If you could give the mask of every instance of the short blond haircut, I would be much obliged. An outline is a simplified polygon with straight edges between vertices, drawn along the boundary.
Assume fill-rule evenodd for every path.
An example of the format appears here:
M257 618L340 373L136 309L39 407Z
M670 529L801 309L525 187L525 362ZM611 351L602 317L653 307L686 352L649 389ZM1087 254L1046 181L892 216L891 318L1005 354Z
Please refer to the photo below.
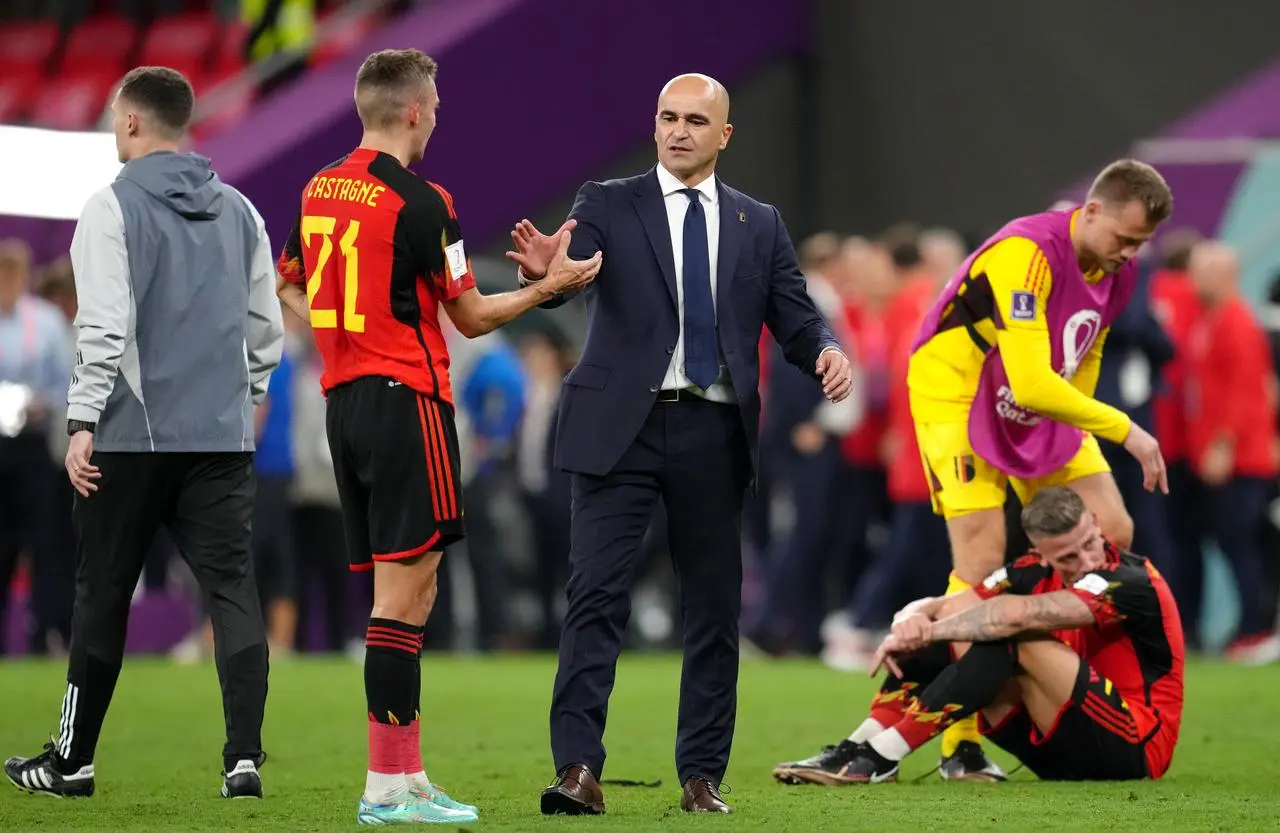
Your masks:
M1031 538L1046 538L1065 534L1073 530L1080 522L1086 510L1086 505L1078 493L1067 487L1048 487L1039 491L1021 511L1021 522L1024 532Z
M400 112L414 103L427 85L435 79L438 67L437 62L417 49L388 49L371 54L363 63L358 73L355 88L355 100L358 114L364 126L371 129L385 129L393 126Z
M1153 166L1135 159L1122 159L1108 165L1098 176L1090 188L1088 199L1095 199L1113 206L1122 206L1134 201L1140 202L1146 210L1148 221L1154 224L1161 223L1171 215L1173 210L1173 196L1169 186L1163 177Z

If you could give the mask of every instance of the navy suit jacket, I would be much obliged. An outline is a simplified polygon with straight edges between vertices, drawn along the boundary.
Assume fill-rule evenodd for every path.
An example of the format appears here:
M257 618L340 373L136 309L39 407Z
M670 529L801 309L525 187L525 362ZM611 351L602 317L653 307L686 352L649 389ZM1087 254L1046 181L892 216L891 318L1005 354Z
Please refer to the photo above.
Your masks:
M555 465L568 471L603 476L613 468L637 436L654 403L669 366L679 332L675 268L667 212L655 168L637 177L584 184L579 190L569 217L577 221L569 252L573 259L587 259L597 251L604 253L601 272L583 292L587 309L587 334L579 363L567 376L557 426ZM718 339L740 410L753 472L758 461L759 381L758 339L766 323L790 363L813 375L818 356L825 348L839 346L807 293L792 243L778 211L717 181L720 223L716 298Z

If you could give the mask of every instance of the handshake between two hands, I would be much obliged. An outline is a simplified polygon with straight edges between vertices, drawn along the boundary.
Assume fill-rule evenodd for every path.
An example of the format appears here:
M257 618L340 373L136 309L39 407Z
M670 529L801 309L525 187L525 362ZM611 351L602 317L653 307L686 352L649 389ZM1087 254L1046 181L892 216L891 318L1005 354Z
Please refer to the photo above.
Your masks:
M517 263L524 277L552 296L581 290L592 282L601 268L603 254L598 251L587 260L574 260L568 257L572 231L576 226L576 220L569 219L552 235L544 235L529 220L523 219L510 233L516 250L506 252L506 257Z

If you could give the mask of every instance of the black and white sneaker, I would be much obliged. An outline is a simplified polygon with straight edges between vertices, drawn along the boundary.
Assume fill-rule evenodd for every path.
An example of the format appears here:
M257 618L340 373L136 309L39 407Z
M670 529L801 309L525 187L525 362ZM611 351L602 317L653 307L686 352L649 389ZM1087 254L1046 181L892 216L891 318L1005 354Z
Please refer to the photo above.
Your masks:
M33 757L10 757L4 763L4 772L9 781L18 788L32 794L40 794L58 797L91 797L94 792L94 768L92 764L79 768L75 773L67 774L60 769L55 744L52 740L46 744L42 753Z
M941 759L939 768L939 772L943 780L995 782L1005 781L1007 776L1001 767L989 759L980 744L968 740L960 742L951 756Z
M220 796L225 798L240 799L244 798L261 799L263 795L263 788L261 778L257 766L253 760L245 759L237 762L236 766L229 772L222 773L224 778Z
M845 739L834 745L826 746L817 754L809 758L779 764L774 767L772 774L777 781L787 784L816 784L828 786L834 786L852 783L859 783L861 779L848 777L849 765L863 754L865 745Z
M856 756L845 767L842 773L842 783L853 784L872 784L898 781L899 762L883 757L869 743L861 745Z

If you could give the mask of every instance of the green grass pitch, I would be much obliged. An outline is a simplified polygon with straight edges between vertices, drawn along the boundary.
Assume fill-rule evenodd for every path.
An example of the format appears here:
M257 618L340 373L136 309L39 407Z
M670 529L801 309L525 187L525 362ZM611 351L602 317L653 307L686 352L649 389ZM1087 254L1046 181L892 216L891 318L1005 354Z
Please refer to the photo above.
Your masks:
M770 768L777 761L806 755L846 733L862 718L873 683L864 677L838 674L810 662L743 662L735 749L729 773L731 817L690 817L679 812L673 754L679 660L670 656L627 656L620 666L606 741L610 754L606 778L663 782L659 788L606 786L607 816L598 819L542 818L537 795L551 777L546 711L555 661L546 655L476 659L428 656L424 661L424 747L428 771L457 797L481 805L482 820L471 827L492 831L654 830L665 824L688 829L771 831L1092 831L1251 831L1280 826L1280 791L1276 787L1280 741L1280 665L1250 670L1202 660L1189 667L1182 739L1171 771L1162 782L1101 785L1039 783L1023 769L1005 785L945 784L935 774L913 783L937 763L934 745L907 761L903 783L853 788L784 787L771 781ZM321 831L353 829L356 803L363 785L366 734L360 666L339 659L277 661L271 673L265 744L271 757L263 772L267 799L261 803L218 799L222 720L213 665L179 667L151 659L127 662L99 747L97 793L91 800L55 800L0 787L0 831ZM65 665L9 660L0 665L0 755L33 754L57 726Z

